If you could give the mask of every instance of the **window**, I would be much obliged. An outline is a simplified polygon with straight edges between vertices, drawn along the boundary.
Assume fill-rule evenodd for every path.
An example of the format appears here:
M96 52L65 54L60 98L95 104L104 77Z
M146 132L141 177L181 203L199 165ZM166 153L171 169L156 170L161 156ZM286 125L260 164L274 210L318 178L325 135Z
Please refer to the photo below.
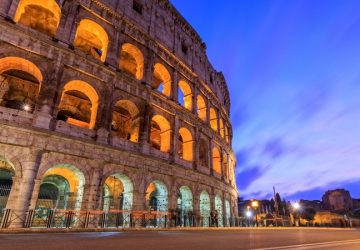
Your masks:
M134 0L133 3L133 10L135 11L141 15L142 15L143 11L143 5L138 1Z
M182 42L182 46L181 47L182 51L186 56L188 53L188 46L184 43L186 42Z

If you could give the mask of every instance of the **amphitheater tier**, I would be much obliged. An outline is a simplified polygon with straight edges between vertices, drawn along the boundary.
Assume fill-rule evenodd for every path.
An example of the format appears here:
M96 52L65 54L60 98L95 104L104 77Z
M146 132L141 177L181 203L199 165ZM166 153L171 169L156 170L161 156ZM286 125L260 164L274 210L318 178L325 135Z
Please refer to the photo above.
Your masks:
M85 225L110 227L112 215L121 213L121 223L116 226L128 227L133 225L137 213L145 217L151 212L159 216L154 223L158 226L170 225L175 214L175 225L210 226L214 224L222 226L231 226L237 214L237 196L235 176L236 160L231 146L232 134L229 94L223 74L215 71L206 57L205 46L200 37L169 2L164 0L143 1L139 0L114 1L106 0L2 0L0 5L0 221L3 227L17 227L44 226L41 222L51 214L55 219L59 212L74 214L71 221L80 218L80 213L94 213L103 219L89 222L88 216Z

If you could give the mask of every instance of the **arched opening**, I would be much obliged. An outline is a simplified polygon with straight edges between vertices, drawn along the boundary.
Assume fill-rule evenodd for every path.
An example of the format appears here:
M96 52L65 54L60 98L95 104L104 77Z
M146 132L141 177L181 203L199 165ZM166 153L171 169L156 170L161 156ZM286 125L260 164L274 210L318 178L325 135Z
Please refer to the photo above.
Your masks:
M178 92L178 101L182 106L191 111L192 109L192 97L193 99L192 91L188 83L184 81L179 81L178 87L179 85Z
M151 182L146 191L146 201L149 208L149 210L154 211L166 212L168 209L168 191L164 183L160 181L154 180L156 181Z
M106 227L129 227L130 223L130 214L132 209L133 203L133 185L131 181L127 176L123 174L118 173L110 176L106 178L103 188L103 209L106 213Z
M35 222L47 217L49 210L80 210L82 201L85 182L85 178L82 172L74 166L67 164L61 164L53 167L46 171L42 179L39 192L38 199L36 205ZM64 220L58 227L63 227Z
M220 129L219 127L220 132L220 136L223 138L225 138L225 134L224 123L222 118L219 119L219 123Z
M15 175L15 170L12 164L7 161L4 157L0 156L0 224L6 208L7 202L9 197L13 182L13 178Z
M112 122L111 126L112 134L122 139L128 140L134 142L138 142L139 130L139 111L137 107L134 103L129 100L119 100L115 105L113 109L112 116Z
M157 90L167 96L170 97L171 91L171 77L169 72L164 65L158 63L154 65L153 80L153 88Z
M204 227L209 227L210 223L210 213L211 211L210 198L209 194L205 191L202 191L200 195L200 216L201 218L200 225Z
M217 132L218 130L218 122L217 113L214 108L210 108L210 126L213 130Z
M133 202L133 185L130 179L126 175L117 173L110 176L106 178L103 190L103 210L107 212L114 210L124 210L130 212L132 208Z
M131 44L127 43L125 43L122 47L120 57L120 63L119 68L123 71L133 76L138 80L140 80L143 78L144 62L144 58L142 52L135 46Z
M230 226L230 219L231 215L230 204L229 200L226 199L225 202L225 217L226 221L225 222L225 226Z
M156 115L152 117L151 123L150 140L151 146L163 152L169 152L170 148L170 141L171 131L169 122L162 116L160 115Z
M214 147L212 151L212 155L213 169L214 173L219 174L221 174L221 162L219 149L216 147Z
M108 46L108 36L105 30L98 24L88 19L81 20L76 32L74 43L75 47L92 56L105 62Z
M17 57L7 57L0 59L0 106L14 109L21 110L32 113L34 111L36 102L40 91L41 83L43 81L43 77L39 69L31 62L27 60Z
M92 86L85 82L79 80L75 80L67 83L64 87L62 95L60 104L58 110L57 119L65 121L70 124L85 128L92 129L94 128L96 121L97 112L99 99L98 95L96 91Z
M193 212L193 196L191 191L189 187L185 186L182 186L179 191L177 199L177 205L178 213L180 217L180 225L183 226L188 226L191 224Z
M224 175L225 179L228 179L229 176L228 175L229 170L228 163L228 157L226 153L224 153L223 156L223 163Z
M191 132L186 128L180 128L179 133L178 142L179 140L179 147L178 152L179 158L188 161L192 161L193 159L193 138Z
M223 206L222 201L219 195L216 195L215 198L215 213L217 214L218 224L219 227L223 227Z
M208 145L209 143L203 138L200 139L199 148L199 161L200 165L205 167L209 167L209 152Z
M198 95L197 98L197 114L200 119L204 121L208 120L207 119L207 116L206 111L207 113L206 103L204 99L201 95Z
M60 22L61 16L61 10L55 0L20 0L14 19L14 21L22 24L49 35L55 36L58 27Z

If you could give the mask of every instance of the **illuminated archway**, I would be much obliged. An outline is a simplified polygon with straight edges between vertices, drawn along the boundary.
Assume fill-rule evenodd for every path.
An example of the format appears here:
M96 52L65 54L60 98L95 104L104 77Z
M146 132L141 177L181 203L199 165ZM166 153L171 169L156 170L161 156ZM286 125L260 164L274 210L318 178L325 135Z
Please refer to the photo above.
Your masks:
M180 224L184 226L185 225L190 225L191 218L193 210L193 196L191 191L189 187L185 186L182 186L179 190L178 196L177 199L177 205L180 216Z
M225 217L226 221L225 222L225 226L230 226L230 219L231 215L230 204L229 200L226 199L225 202Z
M155 115L154 117L153 115L151 122L150 141L151 145L155 148L163 152L169 152L170 148L170 140L171 132L170 123L163 116L159 115Z
M192 91L188 83L184 81L179 81L179 85L178 83L179 88L178 99L179 103L187 109L191 111L192 109L192 97L193 99Z
M61 10L55 0L20 0L14 19L15 21L49 35L55 36L58 27L60 22L61 16Z
M213 130L217 132L218 130L218 122L217 113L214 108L211 107L210 110L210 126Z
M21 110L29 112L33 112L35 107L36 102L38 97L43 79L41 72L37 66L31 62L22 58L16 57L6 57L0 59L0 106Z
M122 210L131 211L133 204L133 185L131 181L127 176L123 174L118 173L112 175L108 177L105 181L103 193L103 207L104 211L115 210ZM108 195L104 194L108 193Z
M92 86L85 82L79 80L75 80L67 83L64 87L62 95L60 104L58 110L58 120L63 120L71 124L82 127L92 129L94 128L96 121L97 112L99 99L98 95L96 91Z
M1 223L5 210L7 203L11 190L13 182L13 178L15 175L15 169L13 165L4 157L0 155L0 223Z
M223 227L223 205L222 200L219 195L216 195L215 198L215 210L217 214L218 221L218 225L219 227Z
M146 201L148 206L151 211L155 211L166 212L168 208L168 190L166 186L163 182L156 180L152 182L151 182L148 187L146 191Z
M220 129L219 127L221 137L224 138L225 138L225 134L224 123L222 118L219 119L219 123Z
M134 142L138 142L139 130L139 111L136 105L132 101L128 100L119 100L114 106L112 114L112 122L111 129L113 134L118 137L124 139Z
M109 42L108 36L105 30L98 24L88 19L81 20L76 32L74 43L74 46L78 48L88 54L105 62L108 46L108 40Z
M41 217L47 215L48 210L53 209L64 209L77 210L81 209L81 205L82 201L85 182L85 178L82 172L77 168L71 165L67 164L62 164L53 167L46 171L43 177L36 205L37 212L37 216Z
M206 121L207 119L207 113L206 115L207 110L206 103L204 99L201 95L198 95L197 98L197 114L198 116L201 120Z
M202 191L200 195L200 214L201 220L200 222L201 226L205 227L209 227L210 223L210 213L211 211L210 198L209 194L205 191Z
M143 78L144 62L144 58L142 52L135 46L131 44L127 43L125 43L122 47L120 57L120 66L119 64L120 69L129 74L134 76L136 79L140 80Z
M209 153L208 142L203 138L200 139L199 150L199 161L200 165L205 167L209 167Z
M191 133L188 129L183 127L184 128L180 128L179 133L179 148L178 155L179 153L179 158L183 159L187 161L192 161L193 159L193 143L194 145L193 137Z
M169 72L164 65L158 63L154 65L153 80L153 88L158 90L160 92L169 97L171 93L171 77Z
M221 174L221 162L219 149L216 147L214 147L212 151L212 155L213 169L214 173Z

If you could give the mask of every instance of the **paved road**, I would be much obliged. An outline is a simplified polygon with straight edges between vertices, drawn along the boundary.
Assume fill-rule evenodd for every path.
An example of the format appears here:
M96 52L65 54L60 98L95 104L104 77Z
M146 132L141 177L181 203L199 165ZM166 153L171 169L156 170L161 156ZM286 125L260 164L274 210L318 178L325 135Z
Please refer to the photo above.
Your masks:
M273 230L247 230L225 231L160 231L146 232L142 231L138 232L70 233L16 234L0 234L0 249L3 250L33 250L51 249L72 250L113 249L136 250L140 249L149 250L176 249L183 250L219 250L252 249L260 250L281 249L307 249L338 250L342 249L351 250L360 250L360 230L308 230L304 229L294 230Z

